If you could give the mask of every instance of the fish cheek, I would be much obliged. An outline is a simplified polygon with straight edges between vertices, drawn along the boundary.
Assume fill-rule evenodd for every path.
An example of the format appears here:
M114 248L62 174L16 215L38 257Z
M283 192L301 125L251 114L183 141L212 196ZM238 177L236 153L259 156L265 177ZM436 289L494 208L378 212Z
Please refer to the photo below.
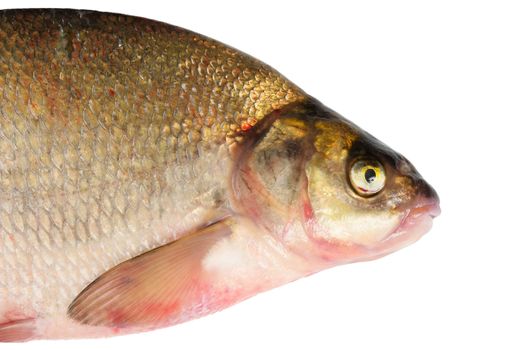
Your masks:
M354 194L346 177L346 168L344 163L340 166L316 154L306 165L306 172L308 180L308 193L313 215L312 221L317 224L312 226L310 234L316 240L338 246L358 246L371 248L380 242L396 229L402 219L401 214L386 209L381 200L377 201L367 198L359 198Z

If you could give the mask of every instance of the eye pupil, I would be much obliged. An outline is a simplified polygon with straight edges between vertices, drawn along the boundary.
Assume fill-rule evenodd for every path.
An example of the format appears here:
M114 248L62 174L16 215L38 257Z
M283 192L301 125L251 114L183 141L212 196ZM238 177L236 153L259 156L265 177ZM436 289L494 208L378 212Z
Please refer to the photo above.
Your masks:
M365 180L369 183L371 183L375 180L376 176L376 173L374 169L367 169L364 175L365 176Z

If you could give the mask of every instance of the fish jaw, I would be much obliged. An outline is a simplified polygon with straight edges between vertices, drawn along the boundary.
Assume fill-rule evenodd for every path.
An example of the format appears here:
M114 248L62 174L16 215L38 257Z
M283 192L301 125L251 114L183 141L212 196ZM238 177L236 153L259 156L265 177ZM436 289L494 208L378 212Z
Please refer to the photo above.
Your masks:
M416 237L417 240L430 230L432 226L433 219L441 214L441 210L438 201L435 200L421 199L417 201L417 205L409 210L408 211L405 217L395 231L388 236L384 241L388 242L401 236L405 236Z
M412 244L417 241L430 231L433 225L433 219L440 215L441 211L438 199L421 198L416 201L416 205L407 211L405 216L396 229L381 241L380 245L373 250L370 255L365 256L361 261L375 259L394 252Z
M373 260L395 252L416 242L432 228L434 218L440 215L441 211L438 198L435 192L430 196L421 196L415 199L410 207L402 212L399 223L383 235L379 235L377 242L359 240L353 241L331 240L327 239L332 236L330 227L326 226L317 217L312 208L308 197L304 198L300 215L305 234L295 234L292 230L288 235L298 237L289 244L291 250L311 261L311 266L314 272L342 264Z

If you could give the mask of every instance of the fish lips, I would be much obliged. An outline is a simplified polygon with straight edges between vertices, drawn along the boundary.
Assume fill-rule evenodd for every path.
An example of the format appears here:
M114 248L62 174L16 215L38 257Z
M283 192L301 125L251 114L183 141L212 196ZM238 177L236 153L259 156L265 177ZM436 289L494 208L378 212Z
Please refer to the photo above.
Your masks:
M404 247L418 240L432 228L433 223L433 219L440 215L441 212L439 199L436 194L431 196L425 196L417 198L413 207L408 209L405 215L396 229L381 242L381 250L387 253Z

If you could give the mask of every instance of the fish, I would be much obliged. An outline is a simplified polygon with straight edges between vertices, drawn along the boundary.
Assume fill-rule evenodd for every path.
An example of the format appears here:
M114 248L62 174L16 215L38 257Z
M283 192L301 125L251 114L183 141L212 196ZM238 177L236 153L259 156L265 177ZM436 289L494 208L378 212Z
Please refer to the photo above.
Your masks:
M338 265L379 258L415 242L429 230L440 211L438 195L406 158L311 96L269 66L248 55L212 39L172 25L138 17L84 10L58 9L0 10L0 342L22 342L30 340L105 337L148 331L180 323L216 312L267 290Z

